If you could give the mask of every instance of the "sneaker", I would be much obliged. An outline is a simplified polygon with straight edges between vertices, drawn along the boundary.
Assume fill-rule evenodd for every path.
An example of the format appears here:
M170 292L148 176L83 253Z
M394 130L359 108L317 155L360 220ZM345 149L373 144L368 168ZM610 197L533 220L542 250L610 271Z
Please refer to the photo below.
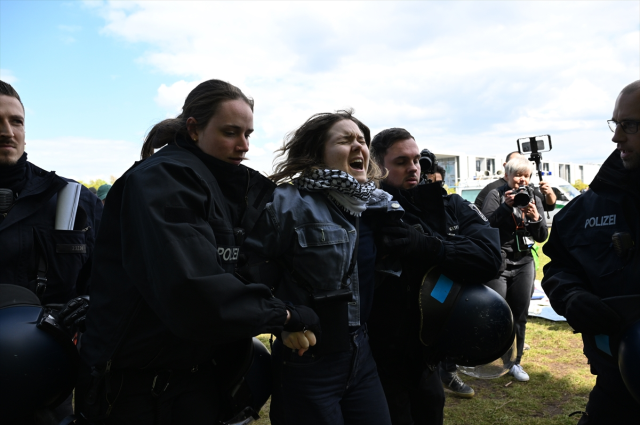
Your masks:
M529 349L531 348L530 345L528 343L524 343L523 351L531 350Z
M476 392L469 386L462 381L456 372L445 372L441 370L440 376L443 384L444 388L452 392L457 396L463 398L473 398Z
M515 379L522 382L527 381L529 381L529 375L525 372L520 364L516 364L511 367L509 374L513 375Z

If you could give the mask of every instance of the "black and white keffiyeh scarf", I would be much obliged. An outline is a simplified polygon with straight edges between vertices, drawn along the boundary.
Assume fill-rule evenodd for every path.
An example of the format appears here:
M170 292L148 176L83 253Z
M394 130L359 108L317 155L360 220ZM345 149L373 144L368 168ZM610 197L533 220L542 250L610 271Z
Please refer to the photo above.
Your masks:
M341 170L321 169L314 169L302 175L297 179L297 183L300 188L311 191L319 191L328 190L328 197L337 205L342 209L354 216L359 217L366 210L367 202L371 196L376 187L373 181L368 181L363 184L359 183L353 176Z

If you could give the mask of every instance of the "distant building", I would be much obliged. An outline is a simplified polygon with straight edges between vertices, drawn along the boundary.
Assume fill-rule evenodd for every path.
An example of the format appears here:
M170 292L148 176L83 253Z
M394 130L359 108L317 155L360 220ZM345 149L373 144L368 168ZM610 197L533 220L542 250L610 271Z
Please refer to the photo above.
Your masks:
M445 182L448 187L455 187L460 180L477 179L495 174L497 170L503 170L504 156L489 156L485 155L479 156L460 153L435 153L436 157L439 164L445 168L446 172ZM552 175L557 176L573 184L578 179L587 184L590 184L600 168L602 164L589 164L571 163L550 161L543 158L541 166L543 171L550 171Z

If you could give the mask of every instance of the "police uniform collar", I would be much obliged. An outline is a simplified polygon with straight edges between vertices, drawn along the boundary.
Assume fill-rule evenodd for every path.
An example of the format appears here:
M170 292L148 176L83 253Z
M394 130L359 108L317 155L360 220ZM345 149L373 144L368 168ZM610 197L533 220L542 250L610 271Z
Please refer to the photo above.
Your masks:
M15 193L21 192L26 182L26 174L27 154L25 151L15 164L12 165L0 166L0 188L10 189Z
M605 197L610 194L618 196L621 192L629 194L640 202L640 169L630 170L625 169L618 150L616 149L606 160L595 177L590 186L590 190L594 190L597 194Z

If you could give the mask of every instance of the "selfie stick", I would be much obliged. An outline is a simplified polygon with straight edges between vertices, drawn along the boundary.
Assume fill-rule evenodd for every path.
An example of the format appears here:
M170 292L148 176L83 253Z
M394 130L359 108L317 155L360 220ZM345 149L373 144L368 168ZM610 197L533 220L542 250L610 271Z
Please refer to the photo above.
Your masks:
M542 157L541 153L538 152L538 149L537 142L534 137L530 137L531 151L530 160L533 160L536 164L536 169L538 173L539 179L541 181L543 180L542 177L541 163Z

